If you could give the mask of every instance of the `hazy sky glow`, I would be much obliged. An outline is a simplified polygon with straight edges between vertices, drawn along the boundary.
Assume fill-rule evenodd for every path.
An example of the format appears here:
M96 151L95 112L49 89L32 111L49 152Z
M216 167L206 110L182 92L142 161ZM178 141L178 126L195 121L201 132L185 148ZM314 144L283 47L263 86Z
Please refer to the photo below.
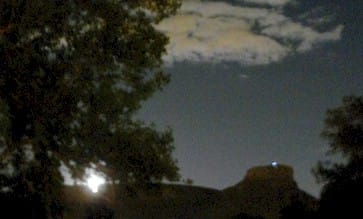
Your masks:
M176 149L174 155L178 159L182 176L193 179L196 185L222 189L235 184L242 180L247 170L256 165L267 165L274 161L292 166L295 171L295 178L300 188L318 197L322 186L317 184L311 172L312 167L320 160L324 159L328 144L320 137L326 110L340 105L343 96L352 94L362 95L363 88L362 59L363 44L362 29L362 6L351 0L344 1L266 0L227 0L225 1L185 1L179 13L160 24L158 28L171 36L166 59L166 70L171 73L172 81L165 89L146 102L139 116L148 122L155 122L160 128L171 127L174 132ZM294 11L285 7L290 3L297 7Z

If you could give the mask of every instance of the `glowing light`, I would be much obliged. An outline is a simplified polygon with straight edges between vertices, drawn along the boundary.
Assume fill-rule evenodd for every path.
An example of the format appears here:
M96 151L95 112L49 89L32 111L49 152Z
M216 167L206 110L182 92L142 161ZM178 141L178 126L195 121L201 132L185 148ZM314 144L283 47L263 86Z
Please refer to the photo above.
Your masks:
M275 161L274 161L270 164L274 167L277 167L278 165L279 164Z
M93 193L97 193L99 189L99 186L105 183L105 178L102 177L96 174L92 173L87 180L86 183L89 188Z

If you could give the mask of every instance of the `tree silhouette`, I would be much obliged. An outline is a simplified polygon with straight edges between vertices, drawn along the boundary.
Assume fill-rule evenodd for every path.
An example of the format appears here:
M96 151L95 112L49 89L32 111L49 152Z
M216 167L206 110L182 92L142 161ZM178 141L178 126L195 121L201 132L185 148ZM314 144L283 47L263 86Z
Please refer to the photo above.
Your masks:
M131 183L138 184L165 179L178 180L178 169L171 155L173 148L171 130L158 131L152 126L145 125L134 117L141 104L145 100L169 81L169 76L161 70L162 58L168 40L166 36L154 28L154 24L174 13L180 4L179 0L91 0L53 1L31 0L0 1L0 190L8 192L5 196L18 201L37 201L37 206L42 206L32 214L34 218L60 218L62 210L62 193L63 179L58 169L62 163L70 169L74 177L81 178L85 168L91 165L102 170L113 180L118 180L120 186Z
M345 162L340 163L324 162L319 162L315 170L316 175L319 181L325 182L321 196L319 213L322 218L355 218L363 215L360 206L362 202L363 192L363 97L348 96L344 98L342 106L327 111L327 116L325 122L326 125L322 135L329 140L330 154L340 154L345 158Z

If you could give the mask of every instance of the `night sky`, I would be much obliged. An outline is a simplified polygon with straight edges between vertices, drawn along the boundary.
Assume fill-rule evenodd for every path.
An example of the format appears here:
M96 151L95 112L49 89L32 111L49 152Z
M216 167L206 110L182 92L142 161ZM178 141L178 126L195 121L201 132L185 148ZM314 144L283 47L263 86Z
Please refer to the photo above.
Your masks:
M194 179L194 184L213 188L222 189L235 184L242 180L247 170L256 165L265 165L275 161L293 166L295 173L295 178L300 188L315 196L319 196L321 185L317 184L311 170L318 160L324 160L328 146L326 141L320 137L326 110L340 105L343 96L352 94L362 95L363 88L362 57L363 53L362 18L362 5L355 1L322 0L318 1L268 0L202 1L184 1L178 14L159 24L157 28L166 33L170 38L168 53L164 58L166 71L171 73L171 83L145 103L138 117L149 123L153 121L160 130L170 126L174 132L175 142L174 157L178 160L181 176Z

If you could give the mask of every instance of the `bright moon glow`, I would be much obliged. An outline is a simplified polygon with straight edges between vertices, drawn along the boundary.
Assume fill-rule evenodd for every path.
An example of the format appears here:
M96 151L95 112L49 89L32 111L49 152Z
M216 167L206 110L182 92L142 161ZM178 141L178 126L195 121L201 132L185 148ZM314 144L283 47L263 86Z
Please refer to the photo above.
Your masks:
M100 185L104 184L105 183L105 179L102 177L98 175L94 174L90 174L89 178L87 179L86 183L89 188L93 193L97 193Z

